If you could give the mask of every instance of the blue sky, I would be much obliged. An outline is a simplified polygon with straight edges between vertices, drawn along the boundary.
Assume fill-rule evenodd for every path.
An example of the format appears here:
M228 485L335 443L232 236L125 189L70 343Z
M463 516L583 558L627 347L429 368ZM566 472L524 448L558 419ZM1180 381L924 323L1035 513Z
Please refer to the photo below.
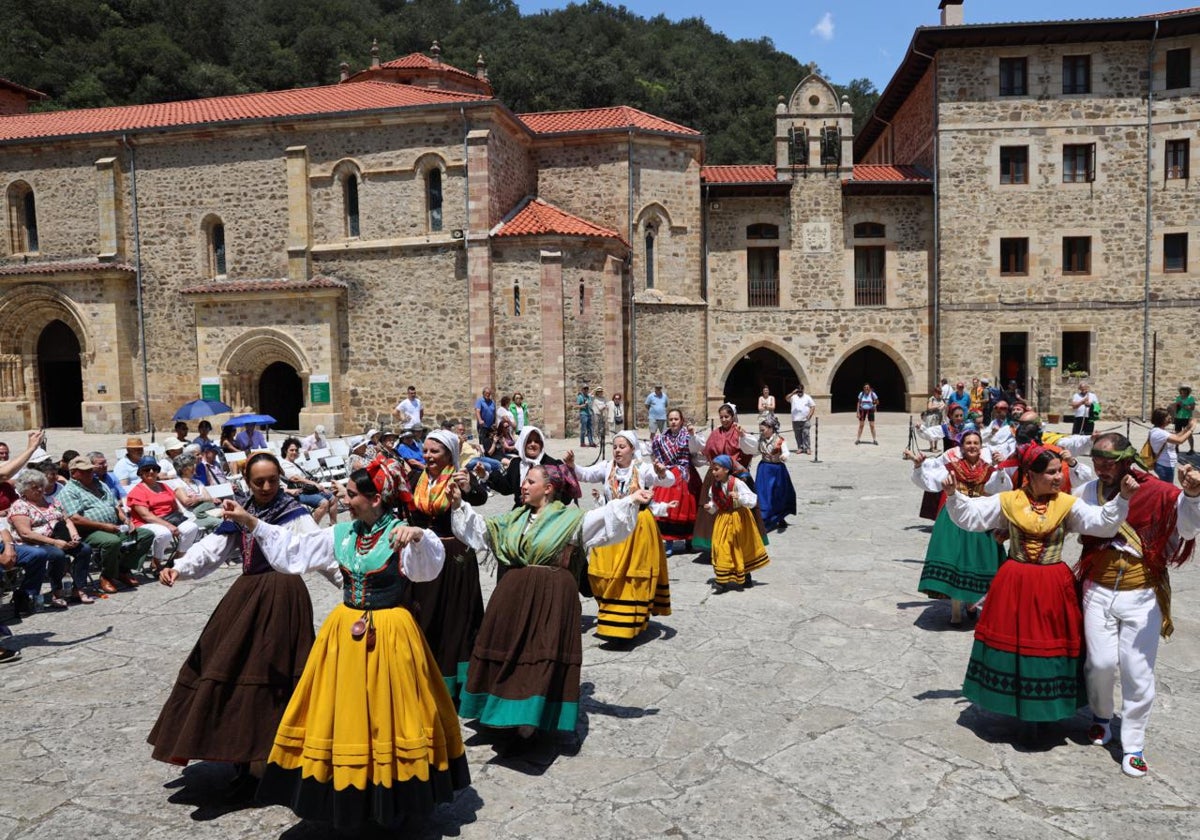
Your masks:
M841 84L862 76L871 79L880 91L886 86L907 48L916 26L939 24L938 0L727 0L626 0L622 3L610 1L646 18L662 14L673 20L701 16L711 28L735 39L770 37L778 48L802 61L815 61L830 80ZM1051 4L1044 0L964 0L964 19L968 23L1136 16L1195 6L1197 0L1059 0ZM523 13L566 7L568 0L516 0Z

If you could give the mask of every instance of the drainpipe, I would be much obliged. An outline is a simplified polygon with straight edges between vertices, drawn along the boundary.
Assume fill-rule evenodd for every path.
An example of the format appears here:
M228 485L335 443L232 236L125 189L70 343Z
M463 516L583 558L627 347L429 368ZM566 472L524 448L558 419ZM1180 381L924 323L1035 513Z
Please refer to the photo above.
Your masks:
M1147 59L1147 105L1145 231L1145 251L1143 305L1143 364L1141 406L1141 416L1145 419L1148 415L1147 391L1150 378L1150 297L1151 255L1153 224L1152 210L1153 194L1153 138L1152 134L1153 120L1153 71L1156 43L1159 32L1159 22L1156 18Z
M940 200L939 133L940 129L939 110L939 85L937 61L936 56L924 54L914 49L912 53L930 60L933 74L933 166L932 179L933 201L933 231L932 258L933 264L931 326L932 343L931 352L933 367L929 379L929 387L933 387L942 368L941 357L940 272Z
M146 336L140 237L137 179L136 148L129 138L128 134L122 134L121 141L130 154L132 215L135 257L136 302L141 356L145 420L145 430L152 433L153 427L150 411L147 347Z
M636 295L636 280L633 275L635 234L635 225L633 216L634 200L633 166L632 161L633 143L633 127L629 126L627 138L627 225L629 246L630 298L630 352L631 356L630 373L630 386L627 392L636 396L637 390L636 382L637 358L636 306L634 299ZM633 415L630 428L637 428L637 413L638 400L627 400L627 406L632 406Z

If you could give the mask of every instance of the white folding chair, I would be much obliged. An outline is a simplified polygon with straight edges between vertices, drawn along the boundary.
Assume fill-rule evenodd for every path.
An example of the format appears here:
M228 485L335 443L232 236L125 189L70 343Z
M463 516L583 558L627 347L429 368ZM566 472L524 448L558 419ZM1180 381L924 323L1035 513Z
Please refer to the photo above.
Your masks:
M330 481L344 481L348 475L344 458L331 455L324 460L325 473Z
M219 499L232 498L234 495L234 489L232 483L222 483L224 484L211 485L206 488L209 494L214 500Z
M337 440L329 441L329 446L330 454L343 458L348 457L350 452L348 443L344 440Z
M310 451L306 454L308 459L318 461L328 457L332 454L331 450L327 448L322 449L315 449Z

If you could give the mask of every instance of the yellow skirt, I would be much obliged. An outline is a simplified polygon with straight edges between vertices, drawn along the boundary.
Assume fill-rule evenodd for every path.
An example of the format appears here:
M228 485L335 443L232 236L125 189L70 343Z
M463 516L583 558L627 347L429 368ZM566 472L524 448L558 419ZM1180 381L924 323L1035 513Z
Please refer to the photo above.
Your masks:
M634 532L622 543L593 549L589 558L588 575L594 597L598 604L597 637L625 640L635 638L647 627L650 615L671 615L668 569L665 550L656 521L647 508L639 512Z
M715 574L715 580L718 585L745 585L746 575L770 563L752 508L737 507L733 511L716 513L712 535L711 558Z
M350 628L364 613L339 604L324 622L277 732L259 794L261 802L286 805L303 818L329 821L339 828L354 828L369 820L387 826L411 814L425 814L470 783L457 715L442 675L424 637L409 611L403 607L373 611L375 646L369 651L366 638L354 639Z

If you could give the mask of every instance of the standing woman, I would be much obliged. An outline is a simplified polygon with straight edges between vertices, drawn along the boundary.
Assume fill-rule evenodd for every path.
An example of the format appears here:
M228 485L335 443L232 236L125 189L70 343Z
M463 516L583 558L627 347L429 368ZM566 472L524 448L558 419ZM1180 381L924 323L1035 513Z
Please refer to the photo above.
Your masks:
M275 570L295 574L317 571L330 575L342 571L343 600L323 623L278 729L258 795L259 802L286 805L299 817L330 822L335 830L357 829L370 821L390 827L410 816L424 815L469 784L469 772L454 706L431 651L409 609L411 584L435 579L444 561L443 543L430 531L402 526L390 511L396 500L396 486L386 465L374 461L370 469L354 471L346 484L346 496L354 520L297 537L287 529L261 521L231 501L224 504L226 516L250 532Z
M776 405L775 399L770 393L769 387L764 386L761 394L758 400L758 410L760 417L769 414L774 414Z
M691 435L686 426L682 412L678 409L672 409L668 412L666 432L653 435L651 446L654 460L664 465L674 476L674 483L670 485L660 485L654 488L654 502L666 506L666 513L656 519L663 539L668 543L668 554L672 553L671 543L675 541L685 541L690 544L694 530L701 484L698 471L693 468L691 448Z
M454 537L451 527L450 486L458 485L460 495L473 504L485 504L489 496L480 479L460 471L459 438L454 432L439 429L429 433L423 444L424 468L409 472L411 500L408 504L408 523L416 527L427 528L441 541L446 560L439 574L434 579L412 585L412 596L417 606L416 616L456 707L466 682L468 662L483 618L484 608L477 560L474 551Z
M516 728L525 736L535 730L573 732L577 723L582 653L580 630L581 614L578 577L586 551L624 540L634 531L641 505L650 503L651 493L644 489L585 514L578 506L566 504L579 496L572 473L565 467L536 465L529 470L522 484L523 505L515 510L485 518L461 501L456 487L450 487L454 535L477 551L488 549L507 570L492 594L472 657L460 715L494 728Z
M196 544L173 566L158 573L161 584L172 587L178 579L201 579L228 562L240 561L242 572L217 605L185 662L148 738L156 760L185 766L191 759L235 762L239 770L229 794L240 801L252 798L264 768L280 720L302 672L314 639L312 606L307 586L299 576L276 573L268 562L257 539L228 522ZM320 530L307 508L282 489L282 469L274 454L258 452L248 460L245 472L251 495L245 509L259 519L298 535Z
M1004 556L1003 548L987 533L965 531L954 524L944 506L945 498L941 493L943 482L949 474L955 478L957 492L971 498L999 493L1012 487L1006 472L995 468L990 450L985 451L980 433L972 427L960 435L959 446L949 448L940 457L928 458L920 452L905 451L904 457L913 461L912 481L928 493L939 493L938 511L917 590L931 598L951 600L951 624L957 626L963 622L962 610L964 603L974 604L984 598Z
M529 469L538 465L561 465L560 460L546 453L544 437L540 429L531 425L527 425L522 429L517 442L517 456L508 460L507 466L488 474L482 466L477 466L475 474L481 478L486 477L489 488L502 495L513 496L513 509L523 506L521 489ZM479 503L467 498L473 504Z
M531 420L529 413L528 407L522 392L515 392L512 397L512 400L509 408L514 418L514 427L516 432L521 433Z
M1067 532L1103 537L1115 536L1128 511L1128 501L1139 485L1131 476L1124 479L1119 495L1100 508L1061 491L1064 464L1057 453L1032 443L1021 452L1023 487L996 495L971 498L957 492L957 477L948 474L943 481L947 510L953 523L964 530L978 532L1000 529L1008 531L1008 559L1000 567L990 587L979 619L962 694L982 708L1029 722L1053 721L1069 717L1087 702L1083 678L1083 621L1073 571L1063 560L1062 551Z
M758 453L757 444L739 425L734 407L727 403L718 408L719 426L710 432L698 432L691 426L687 427L691 437L691 448L693 455L702 454L702 460L710 465L718 455L728 455L732 459L734 475L746 474L747 489L755 490L754 481L749 478L748 469L754 454ZM700 507L697 512L693 538L693 547L701 551L710 551L714 516L706 507ZM713 481L711 469L706 475L698 498L707 500Z
M872 444L878 445L875 422L875 413L879 403L878 395L872 389L871 383L864 383L862 390L857 396L857 411L858 425L855 445L860 444L863 430L864 422L868 422L872 436Z
M620 542L593 549L588 561L588 576L592 592L598 606L596 635L607 640L630 640L637 637L648 625L650 615L671 615L668 569L664 547L654 516L647 507L638 513L637 525L630 537ZM575 465L573 450L568 452L563 464L573 469L578 482L604 482L600 495L606 503L636 494L639 490L675 484L675 475L661 463L646 464L638 458L639 444L635 431L624 430L613 437L613 460L586 467Z
M1170 414L1165 408L1157 408L1152 411L1151 420L1151 428L1148 434L1148 444L1150 457L1145 459L1152 467L1157 477L1174 485L1176 468L1178 461L1178 446L1192 438L1196 424L1195 418L1189 419L1182 429L1173 434L1166 429Z
M759 424L760 434L757 441L757 448L760 459L755 480L758 506L766 531L787 529L786 516L797 514L797 504L794 486L784 463L789 455L786 441L779 431L780 423L774 414L768 414L761 419Z

